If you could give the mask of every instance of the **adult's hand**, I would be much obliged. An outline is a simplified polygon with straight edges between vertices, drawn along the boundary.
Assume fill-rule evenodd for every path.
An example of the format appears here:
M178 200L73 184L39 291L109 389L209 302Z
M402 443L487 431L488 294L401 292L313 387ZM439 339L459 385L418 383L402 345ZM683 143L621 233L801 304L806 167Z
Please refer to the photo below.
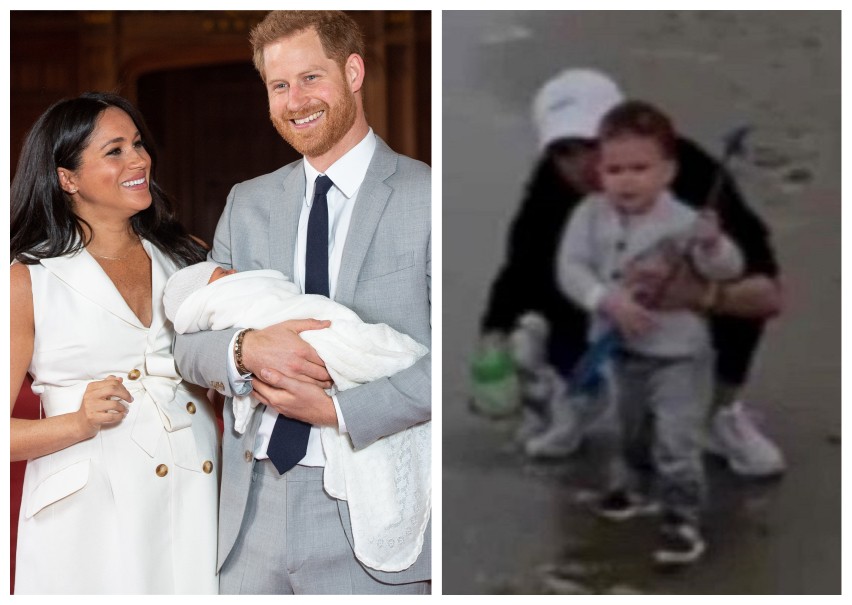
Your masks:
M663 284L661 289L657 291L650 304L652 308L662 310L679 310L686 309L698 312L706 312L713 301L708 299L712 292L712 285L696 273L689 262L683 262Z
M272 369L262 369L253 381L253 395L262 402L288 417L303 421L312 425L325 426L338 426L337 416L332 398L320 386L289 377Z
M663 286L654 295L647 305L651 308L661 310L675 310L686 309L705 314L710 313L734 317L760 319L769 319L781 313L783 308L783 291L780 281L764 275L752 275L734 282L728 282L721 284L713 284L696 274L689 263L683 263L672 277L662 282ZM647 274L633 277L636 281L644 281L653 291L655 284L649 283ZM632 278L628 269L628 279Z
M323 361L312 347L298 336L302 331L322 329L330 326L332 322L311 319L285 321L260 330L256 330L246 333L243 342L243 365L257 377L262 369L272 369L286 377L305 382L324 389L331 387L331 378L326 369Z
M106 380L91 382L87 386L80 409L76 413L76 417L83 439L95 436L103 426L117 424L126 417L129 408L121 401L132 402L133 398L122 383L122 377L109 376Z

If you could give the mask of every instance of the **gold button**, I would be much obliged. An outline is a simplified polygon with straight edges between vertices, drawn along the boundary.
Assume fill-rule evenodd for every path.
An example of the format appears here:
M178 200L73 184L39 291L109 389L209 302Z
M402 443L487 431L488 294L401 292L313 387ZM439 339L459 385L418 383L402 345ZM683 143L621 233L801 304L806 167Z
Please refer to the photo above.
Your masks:
M135 380L139 378L141 374L141 372L137 369L132 369L128 374L128 378L131 380Z
M244 454L244 459L245 457L246 462L252 462L253 458L253 455L251 451L247 450L246 450Z
M168 471L168 467L164 464L161 464L156 467L156 473L159 477L163 477L167 475Z
M213 468L213 464L212 462L208 460L203 463L202 468L203 472L208 474L212 472Z
M196 412L196 407L193 402L189 402L186 404L186 408L189 414L195 414Z

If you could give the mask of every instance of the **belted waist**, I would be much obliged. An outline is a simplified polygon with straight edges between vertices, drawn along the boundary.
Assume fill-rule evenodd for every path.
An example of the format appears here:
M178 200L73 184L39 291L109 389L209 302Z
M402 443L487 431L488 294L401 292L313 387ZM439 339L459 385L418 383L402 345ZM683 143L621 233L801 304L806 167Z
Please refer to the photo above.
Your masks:
M123 384L133 397L133 402L129 403L130 409L137 408L132 420L131 439L153 458L164 430L168 436L176 464L195 471L201 467L193 434L191 430L192 416L187 407L187 403L176 398L177 389L182 379L177 374L172 356L155 354L146 356L145 363L125 373L112 373L123 380ZM101 379L97 379L66 386L46 386L40 396L45 415L49 417L79 411L88 385Z

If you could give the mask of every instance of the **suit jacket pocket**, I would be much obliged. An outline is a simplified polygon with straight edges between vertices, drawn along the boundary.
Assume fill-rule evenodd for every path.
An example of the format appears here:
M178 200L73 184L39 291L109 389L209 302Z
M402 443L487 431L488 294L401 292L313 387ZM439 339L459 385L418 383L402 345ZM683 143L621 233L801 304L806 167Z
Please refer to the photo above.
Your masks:
M48 476L36 485L28 499L26 518L30 518L46 507L82 489L88 483L90 460L84 459L73 463Z
M373 261L365 265L357 281L361 282L381 277L404 270L415 265L414 251L408 251L403 253Z

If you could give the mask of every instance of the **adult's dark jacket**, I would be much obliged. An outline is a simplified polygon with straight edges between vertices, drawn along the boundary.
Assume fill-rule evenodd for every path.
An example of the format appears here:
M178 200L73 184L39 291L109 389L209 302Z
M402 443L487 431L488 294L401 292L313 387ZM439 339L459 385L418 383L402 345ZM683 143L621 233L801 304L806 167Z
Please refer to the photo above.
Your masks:
M506 259L492 287L486 311L482 319L482 331L510 331L518 317L527 311L538 311L548 319L551 325L550 351L552 360L565 371L572 366L584 349L586 336L586 313L574 305L560 293L555 280L556 253L566 222L584 195L561 180L551 156L545 155L535 168L520 209L511 226ZM742 249L746 263L746 274L778 275L778 267L766 225L748 206L729 174L725 171L716 208L723 228ZM720 163L688 139L680 138L677 144L678 173L672 188L677 197L696 208L704 206L719 174ZM754 332L750 348L754 349L763 321L737 320L732 328L727 319L714 320L714 331L740 329L743 323ZM744 366L732 370L732 380L739 381L747 370ZM747 365L747 361L733 364L740 367Z

